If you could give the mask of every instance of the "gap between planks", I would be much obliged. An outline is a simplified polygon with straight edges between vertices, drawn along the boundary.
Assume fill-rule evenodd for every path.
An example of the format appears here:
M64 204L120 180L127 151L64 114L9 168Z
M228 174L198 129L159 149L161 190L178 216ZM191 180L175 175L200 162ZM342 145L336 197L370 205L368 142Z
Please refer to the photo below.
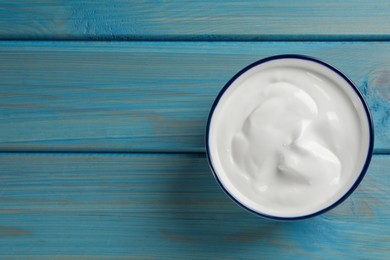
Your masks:
M246 42L386 42L390 41L390 35L367 35L343 36L337 35L333 36L311 35L294 35L288 36L278 35L260 36L256 35L246 36L239 35L235 36L231 35L230 36L220 35L208 35L192 36L186 35L180 36L174 35L176 36L93 36L95 37L87 36L64 38L39 38L25 37L27 38L19 37L2 39L0 38L0 42L11 42L15 41L19 42L23 41L28 42L173 42L229 42L233 43Z
M0 151L0 155L15 154L51 154L56 155L54 154L75 155L185 155L201 157L206 156L206 152L200 151L189 152L173 151L70 151L66 150L52 151L38 150L40 151L30 150L25 151L21 150L16 150L14 151ZM390 149L379 149L381 150L374 151L372 155L390 155Z

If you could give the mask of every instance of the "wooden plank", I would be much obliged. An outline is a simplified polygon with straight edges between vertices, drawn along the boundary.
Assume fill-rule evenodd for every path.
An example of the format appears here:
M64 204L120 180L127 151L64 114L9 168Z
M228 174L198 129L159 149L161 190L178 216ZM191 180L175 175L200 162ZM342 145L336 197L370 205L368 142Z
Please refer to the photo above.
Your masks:
M390 194L387 189L390 184L390 155L375 155L365 178L353 195L342 204L326 214L308 220L293 222L275 222L255 216L236 205L225 195L214 180L203 155L119 154L37 154L1 153L0 158L0 256L42 256L46 255L67 256L115 256L151 259L158 258L181 259L197 258L216 259L224 258L245 259L271 258L286 259L294 256L305 259L321 258L325 255L330 258L334 257L372 259L385 259L389 258L390 234Z
M222 87L235 73L248 64L266 56L284 53L299 53L315 56L339 68L355 82L369 103L375 124L375 152L387 152L390 147L390 77L390 42L334 42L288 43L284 42L236 43L135 42L130 43L52 42L0 42L0 135L0 151L112 151L203 152L205 124L211 104Z
M252 0L248 1L228 0L222 2L201 0L197 1L184 0L176 1L153 1L149 0L137 1L113 0L109 1L75 0L50 0L30 1L26 0L12 1L7 0L0 3L0 39L68 39L143 40L147 39L156 40L267 40L303 40L389 39L390 35L390 0L378 0L374 2L363 0L332 0L322 1L318 0L310 1L304 0L292 1L286 0L260 1Z

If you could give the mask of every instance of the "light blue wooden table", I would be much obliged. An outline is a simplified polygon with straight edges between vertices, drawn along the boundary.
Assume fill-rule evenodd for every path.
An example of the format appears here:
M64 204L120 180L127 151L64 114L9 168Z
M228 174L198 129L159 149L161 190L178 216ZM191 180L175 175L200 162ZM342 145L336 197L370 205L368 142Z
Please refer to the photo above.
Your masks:
M264 1L164 1L20 0L22 1L0 1L0 259L106 258L169 259L390 259L390 0ZM347 74L359 87L369 104L375 125L375 153L367 175L355 193L341 205L328 213L308 220L293 222L274 222L257 217L241 209L224 195L213 178L206 162L204 144L204 128L209 109L214 99L227 80L243 67L263 57L284 53L296 53L314 56L332 64Z

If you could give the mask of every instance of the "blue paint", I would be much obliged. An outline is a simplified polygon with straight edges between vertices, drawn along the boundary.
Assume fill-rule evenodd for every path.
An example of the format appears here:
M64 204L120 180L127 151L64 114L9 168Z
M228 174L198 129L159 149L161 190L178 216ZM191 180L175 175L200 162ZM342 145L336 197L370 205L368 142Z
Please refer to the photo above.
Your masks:
M220 257L250 259L265 258L288 258L295 256L306 259L320 258L324 255L352 258L358 254L362 258L386 258L388 251L380 250L388 247L390 199L387 187L390 182L390 175L386 173L390 167L390 156L375 155L366 177L355 193L339 206L325 214L311 219L294 222L281 222L269 221L252 215L231 202L218 187L209 169L204 155L162 154L68 154L2 153L0 157L1 172L0 213L0 257L9 255L26 256L59 255L64 256L117 256L141 258L189 258L194 257L207 259Z
M283 42L245 43L190 43L168 42L161 43L139 42L132 43L118 42L0 42L0 99L0 151L24 151L159 152L204 152L204 131L208 112L217 94L226 82L238 71L251 62L280 52L299 53L317 57L335 66L351 78L364 93L372 112L376 133L375 151L384 152L390 148L390 131L388 85L385 77L390 58L390 43L340 42L287 43Z
M0 85L0 258L49 258L57 257L86 258L112 257L144 259L163 258L245 259L274 258L283 259L344 258L389 259L389 178L390 160L388 155L375 155L365 178L354 194L338 207L323 215L307 220L289 223L267 221L250 214L235 205L222 193L213 179L204 154L204 131L208 112L215 97L227 80L247 64L268 56L283 53L298 53L317 57L337 67L354 81L365 97L372 112L375 129L375 153L390 153L390 91L389 87L390 53L389 1L383 0L373 3L364 0L292 1L285 0L263 1L139 1L43 0L38 2L21 0L0 2Z
M374 3L363 0L346 0L308 1L304 0L294 1L284 0L262 1L254 0L240 1L236 0L216 1L199 0L195 1L186 0L174 1L155 1L151 0L137 1L113 0L109 1L75 0L42 0L36 3L27 0L11 1L7 0L0 4L0 39L81 40L151 40L222 41L231 40L235 41L276 40L280 41L291 40L390 40L389 18L390 6L388 0L378 0Z

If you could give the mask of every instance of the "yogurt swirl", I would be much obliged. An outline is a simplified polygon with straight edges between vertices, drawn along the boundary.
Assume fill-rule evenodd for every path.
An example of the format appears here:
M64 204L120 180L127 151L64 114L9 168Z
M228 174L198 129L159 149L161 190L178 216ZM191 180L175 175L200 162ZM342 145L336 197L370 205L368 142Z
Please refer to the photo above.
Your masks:
M332 140L336 136L325 136L332 127L330 134L337 134L342 127L338 116L331 109L319 112L316 102L305 92L298 87L285 82L271 84L262 90L261 99L253 111L247 116L240 129L233 137L231 143L232 159L255 191L269 200L277 203L289 205L298 205L302 202L307 202L302 198L312 186L322 189L326 186L339 184L341 169L341 163L336 150L332 146Z

